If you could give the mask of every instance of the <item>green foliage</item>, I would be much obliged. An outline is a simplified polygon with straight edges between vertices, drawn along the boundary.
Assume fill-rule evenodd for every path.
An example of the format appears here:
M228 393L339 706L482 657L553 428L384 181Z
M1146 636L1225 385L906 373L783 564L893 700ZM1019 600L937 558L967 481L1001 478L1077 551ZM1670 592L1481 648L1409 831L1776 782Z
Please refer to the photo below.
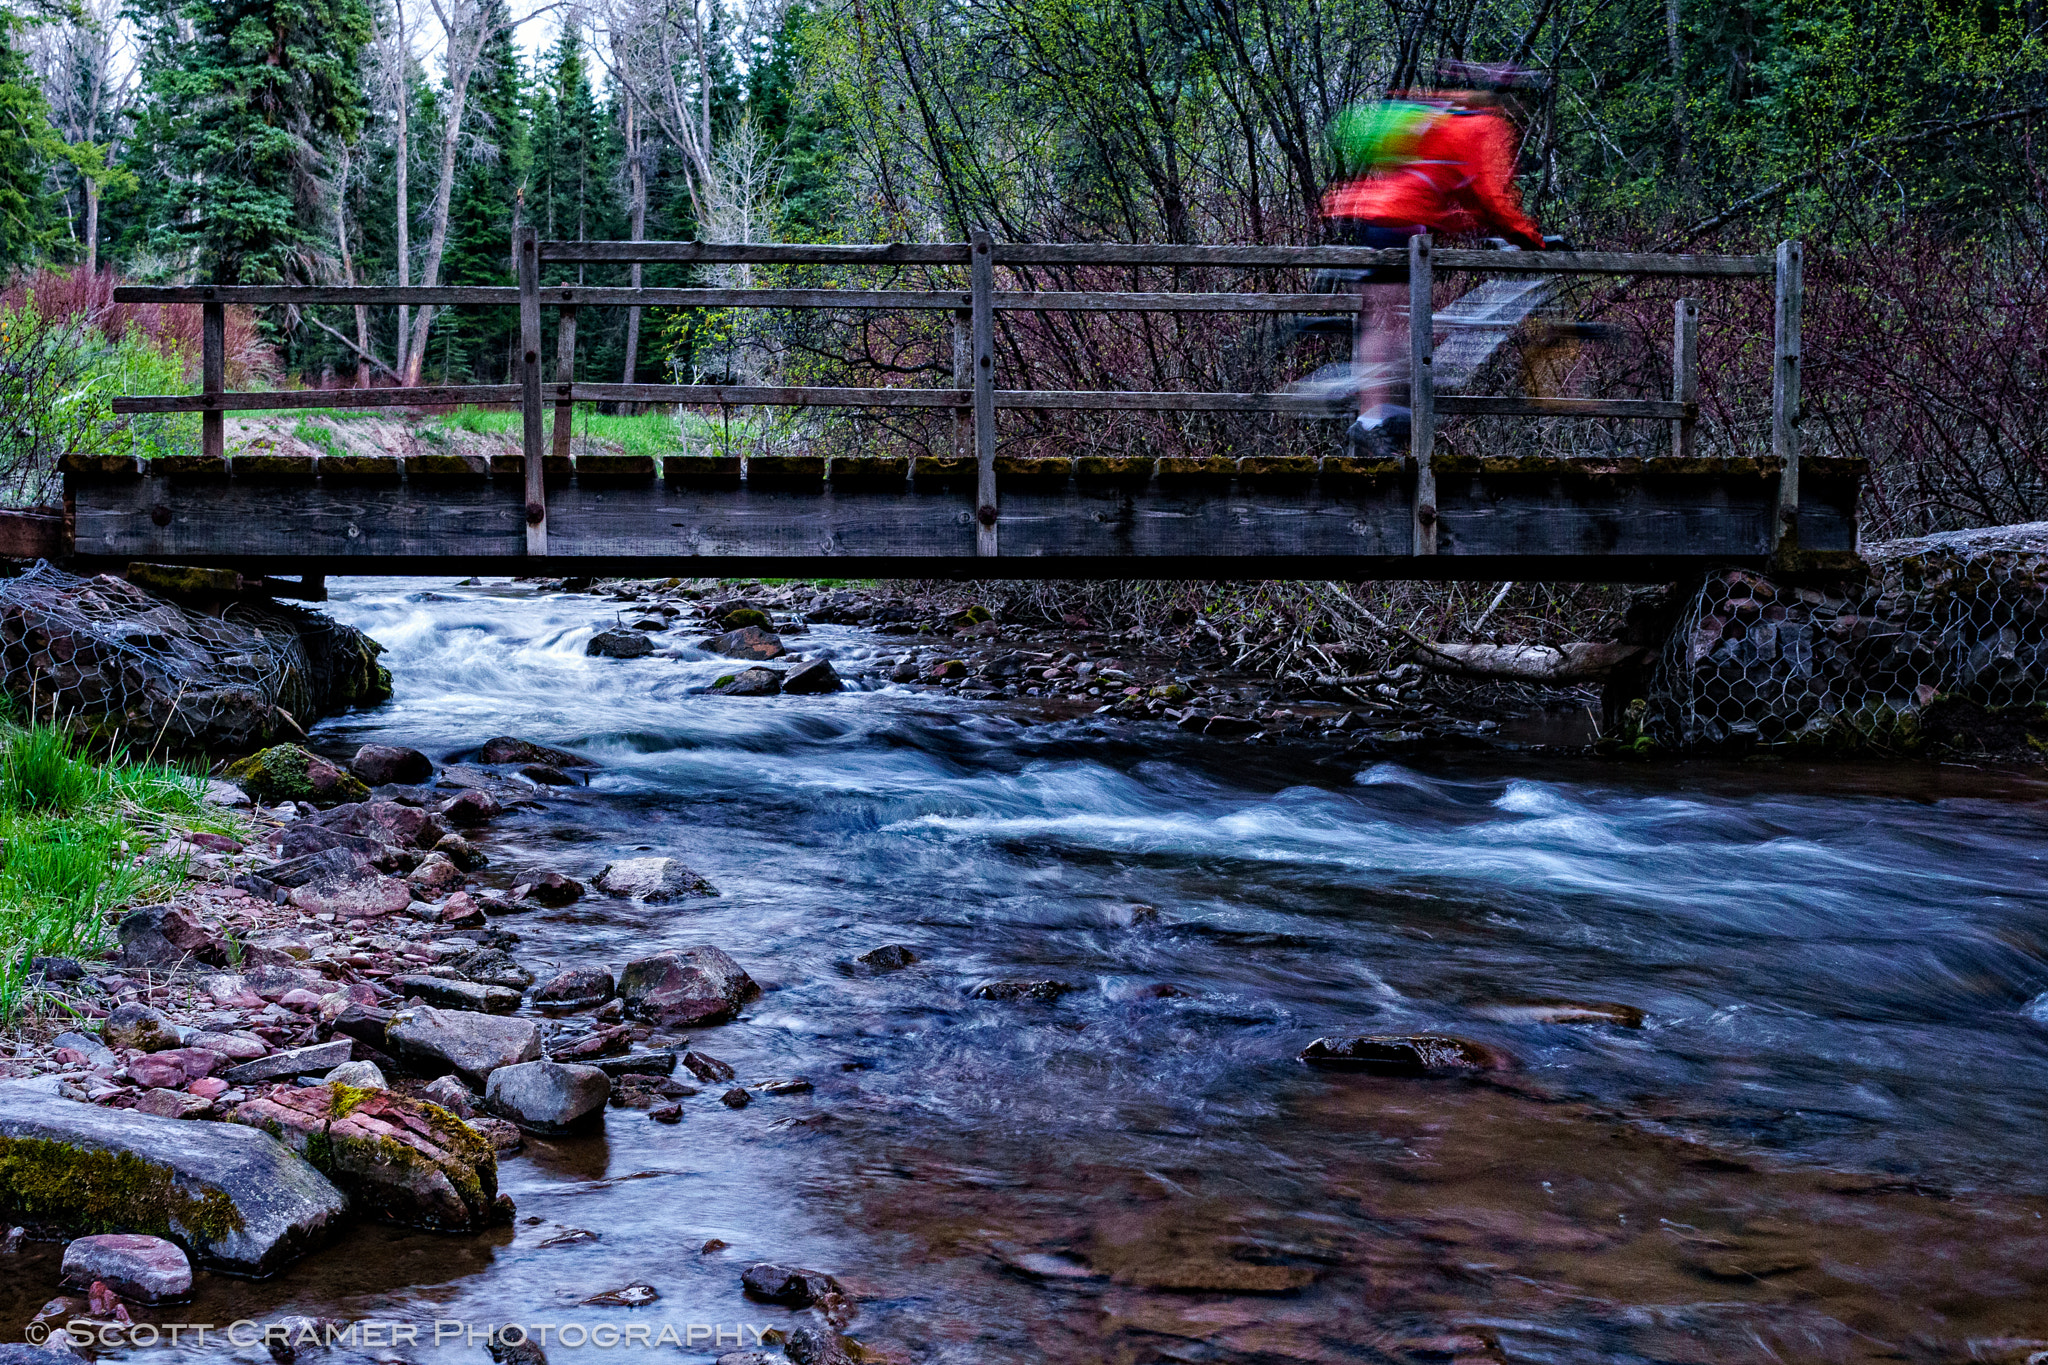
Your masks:
M319 150L326 140L355 138L366 114L360 60L374 28L366 0L139 0L130 13L141 31L143 95L129 165L147 189L143 207L151 246L180 256L196 250L201 270L225 282L246 282L307 278L312 258L324 252L325 164Z
M63 728L39 724L0 726L0 1021L12 1015L23 1000L28 962L33 956L92 954L106 945L108 912L147 897L167 894L184 869L174 860L137 860L144 845L164 837L166 819L175 818L181 827L235 832L233 816L204 806L202 778L183 769L147 762L92 762L78 753L75 739Z
M54 244L58 231L54 198L49 190L48 172L53 165L72 156L50 124L48 102L30 73L26 59L18 47L22 20L9 10L0 7L0 266L34 261Z

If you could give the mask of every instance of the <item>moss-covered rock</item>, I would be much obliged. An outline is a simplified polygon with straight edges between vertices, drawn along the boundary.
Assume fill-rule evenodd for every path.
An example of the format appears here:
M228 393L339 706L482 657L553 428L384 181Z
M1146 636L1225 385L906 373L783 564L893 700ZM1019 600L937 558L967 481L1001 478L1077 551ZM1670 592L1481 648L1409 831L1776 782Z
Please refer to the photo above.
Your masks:
M367 800L370 790L346 771L298 746L287 744L264 749L230 765L226 775L239 783L252 800L271 806L285 800L305 800L324 807Z
M236 1107L232 1122L264 1130L311 1163L343 1191L357 1214L407 1226L444 1230L470 1230L506 1221L512 1214L511 1200L498 1195L495 1152L486 1140L455 1115L436 1105L379 1089L333 1084L302 1088L278 1086Z
M268 1137L216 1124L190 1123L85 1104L8 1086L0 1089L0 1216L67 1234L141 1233L175 1240L199 1262L238 1274L270 1274L324 1240L346 1211L342 1195L316 1170Z

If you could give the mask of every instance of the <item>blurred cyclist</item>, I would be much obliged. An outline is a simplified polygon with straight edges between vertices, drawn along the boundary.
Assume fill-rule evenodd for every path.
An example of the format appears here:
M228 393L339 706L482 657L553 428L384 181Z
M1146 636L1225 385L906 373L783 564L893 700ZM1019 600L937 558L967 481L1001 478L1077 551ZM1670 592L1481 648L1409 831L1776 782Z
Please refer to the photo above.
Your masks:
M1439 80L1470 87L1424 93L1404 92L1387 100L1345 110L1331 125L1330 138L1342 180L1325 195L1322 209L1342 240L1354 245L1406 251L1410 238L1425 231L1435 237L1498 237L1517 247L1541 250L1548 244L1539 227L1524 213L1513 179L1517 147L1517 130L1499 107L1505 94L1534 87L1537 79L1510 67L1455 63L1440 69ZM1363 271L1356 355L1361 415L1349 430L1350 443L1382 459L1406 452L1409 443L1410 411L1392 400L1407 338L1397 316L1406 302L1407 263Z

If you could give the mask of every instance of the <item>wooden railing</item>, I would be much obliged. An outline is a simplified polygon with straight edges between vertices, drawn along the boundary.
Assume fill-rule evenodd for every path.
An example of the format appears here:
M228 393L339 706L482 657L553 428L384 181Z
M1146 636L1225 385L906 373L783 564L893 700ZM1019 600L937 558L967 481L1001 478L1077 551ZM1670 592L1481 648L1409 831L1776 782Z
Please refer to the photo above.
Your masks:
M976 461L977 555L999 553L995 414L1000 410L1145 410L1329 415L1327 399L1288 393L1057 391L997 388L994 319L1001 312L1327 313L1341 297L1325 293L998 290L996 268L1033 266L1216 267L1259 269L1351 269L1406 264L1409 273L1414 555L1437 553L1436 483L1431 468L1438 416L1625 418L1669 422L1673 454L1690 457L1697 414L1696 302L1683 298L1675 304L1672 398L1663 400L1437 394L1433 384L1436 320L1431 297L1437 272L1715 279L1775 276L1772 453L1779 462L1777 539L1795 541L1798 512L1801 248L1782 242L1773 256L1711 256L1437 249L1428 236L1413 237L1407 251L1335 247L997 243L979 231L967 243L836 245L670 242L545 242L525 228L514 239L517 286L123 286L116 301L201 305L203 317L202 390L199 394L119 398L119 413L201 412L203 457L223 457L225 412L516 403L522 408L527 553L547 555L546 414L554 405L554 455L568 456L571 406L577 401L943 409L953 411L955 453ZM596 306L945 311L954 315L954 386L950 388L587 383L574 378L577 310ZM227 305L518 306L521 383L274 392L228 392L224 382L224 318ZM541 283L547 266L632 263L966 267L965 290L634 288ZM554 382L546 382L541 353L543 308L560 310Z

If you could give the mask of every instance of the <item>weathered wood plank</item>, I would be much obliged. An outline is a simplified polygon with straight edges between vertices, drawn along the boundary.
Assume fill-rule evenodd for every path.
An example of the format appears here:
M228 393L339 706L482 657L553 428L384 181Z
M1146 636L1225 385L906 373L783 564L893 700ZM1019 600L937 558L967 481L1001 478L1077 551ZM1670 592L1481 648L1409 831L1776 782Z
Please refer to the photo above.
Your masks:
M682 385L577 383L572 387L575 401L675 403L717 405L900 407L952 408L969 406L971 394L956 390L909 388L791 387L720 385Z
M517 288L500 286L296 286L274 285L248 286L212 285L165 286L124 285L115 287L114 301L125 303L185 304L214 302L247 306L295 305L516 305Z
M517 488L479 481L286 485L145 475L128 483L72 482L79 554L109 558L184 558L227 562L304 555L373 572L406 561L522 557L525 553L523 502ZM1166 479L1135 488L1104 480L1050 489L1020 485L1003 491L1001 559L1116 559L1126 572L1151 573L1154 561L1207 557L1237 574L1250 562L1306 562L1331 556L1406 557L1412 549L1412 475L1348 482L1325 474L1314 483L1223 471L1212 481ZM885 557L976 560L974 504L958 491L919 495L888 484L853 492L829 483L804 492L656 484L649 469L606 468L549 490L550 555L595 561L660 556L814 559ZM1438 467L1439 556L1523 556L1508 576L1539 577L1572 556L1749 558L1767 553L1777 494L1775 476L1749 471L1660 474L1653 468L1475 471L1456 460ZM1810 519L1804 549L1853 549L1855 470L1830 474L1825 514Z
M406 388L255 392L225 392L215 396L205 394L115 397L111 401L113 412L128 414L224 411L252 411L345 408L423 407L519 402L521 389L519 385L471 386L425 386Z
M967 265L969 251L965 243L925 244L844 244L720 243L660 241L626 242L583 242L549 241L540 243L541 260L547 263L673 263L898 265Z

